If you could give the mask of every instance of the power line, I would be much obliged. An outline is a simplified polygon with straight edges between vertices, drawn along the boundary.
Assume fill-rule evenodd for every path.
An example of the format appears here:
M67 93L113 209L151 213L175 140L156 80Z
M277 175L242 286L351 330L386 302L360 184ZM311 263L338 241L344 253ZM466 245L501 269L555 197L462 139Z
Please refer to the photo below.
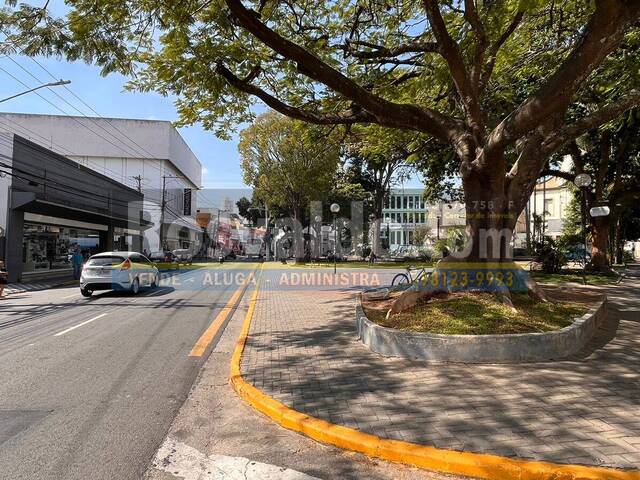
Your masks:
M102 130L113 139L124 144L136 156L142 153L142 158L154 159L156 156L130 137L108 119L103 117L90 105L72 90L68 86L63 86L67 91L112 128L134 145L136 146L137 151L120 138L119 138L94 119L88 116L79 108L71 103L56 92L49 88L50 91L64 102ZM128 153L121 147L115 144L76 119L67 112L41 95L38 96L83 127L122 151ZM42 82L39 78L14 59L7 55L7 58L22 70L37 81ZM33 57L27 55L27 57L35 63L52 78L56 76ZM163 169L153 163L148 163L145 165L155 169L160 173L163 173ZM10 73L6 69L1 69L6 73L21 84L27 86L26 84ZM177 176L182 180L186 182L191 183L184 175L178 174ZM24 50L18 47L19 52L24 53ZM111 170L114 174L119 175L119 173ZM1 29L0 30L7 36L6 32ZM105 171L109 170L104 166ZM124 172L121 177L124 179Z

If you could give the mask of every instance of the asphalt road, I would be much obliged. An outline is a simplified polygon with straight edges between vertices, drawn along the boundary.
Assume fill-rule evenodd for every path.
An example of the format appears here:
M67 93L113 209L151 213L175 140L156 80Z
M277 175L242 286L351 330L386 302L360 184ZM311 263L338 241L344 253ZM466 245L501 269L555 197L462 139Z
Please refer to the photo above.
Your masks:
M187 396L200 368L217 340L210 327L232 297L239 298L238 285L256 265L252 264L225 265L176 273L155 291L143 291L136 297L114 292L97 293L90 299L82 298L77 287L17 294L0 301L0 467L3 479L135 479L141 477L165 435L175 415ZM206 331L212 341L200 357L188 356Z

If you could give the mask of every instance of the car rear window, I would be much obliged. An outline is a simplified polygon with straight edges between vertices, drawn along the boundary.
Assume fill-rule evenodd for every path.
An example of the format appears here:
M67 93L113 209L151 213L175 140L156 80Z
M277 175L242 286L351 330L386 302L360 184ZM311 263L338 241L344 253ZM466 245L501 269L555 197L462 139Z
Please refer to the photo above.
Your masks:
M102 256L98 257L93 257L88 260L88 265L93 266L111 266L118 265L124 262L125 258L121 256Z

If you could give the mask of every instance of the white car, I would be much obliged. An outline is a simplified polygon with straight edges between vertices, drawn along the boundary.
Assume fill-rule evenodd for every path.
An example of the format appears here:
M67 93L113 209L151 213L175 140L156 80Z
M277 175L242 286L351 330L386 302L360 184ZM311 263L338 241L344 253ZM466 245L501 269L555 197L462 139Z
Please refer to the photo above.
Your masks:
M105 252L91 256L83 266L80 281L81 294L86 297L90 297L94 290L127 290L136 295L141 287L147 287L156 288L159 281L159 271L148 258L138 252Z
M187 263L191 265L193 260L193 256L191 252L187 249L178 249L172 251L173 254L177 259L179 263L187 264Z

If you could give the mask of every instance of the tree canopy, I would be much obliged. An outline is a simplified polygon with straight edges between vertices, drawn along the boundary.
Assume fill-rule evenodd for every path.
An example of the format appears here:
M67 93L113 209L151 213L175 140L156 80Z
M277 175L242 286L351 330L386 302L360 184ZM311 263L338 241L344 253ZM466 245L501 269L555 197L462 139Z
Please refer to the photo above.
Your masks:
M423 134L452 153L443 157L434 150L435 171L450 175L455 167L462 183L467 212L467 230L476 243L469 256L477 257L481 230L512 230L548 158L574 139L614 119L640 103L637 74L639 0L554 1L550 0L502 0L498 1L450 0L369 1L351 0L207 0L151 2L144 0L67 0L70 10L65 18L52 18L45 8L23 5L2 11L0 25L8 34L5 50L17 48L31 55L39 53L95 62L106 72L116 70L133 75L132 87L176 95L181 125L199 121L224 137L236 123L252 120L256 100L291 118L318 125L370 124Z
M304 210L311 201L326 198L333 185L339 161L339 145L334 137L320 129L310 127L306 124L289 119L275 112L268 112L258 117L251 126L241 132L239 147L241 158L241 166L246 184L254 187L254 198L266 203L270 209L277 208L287 213L300 222L303 221Z

